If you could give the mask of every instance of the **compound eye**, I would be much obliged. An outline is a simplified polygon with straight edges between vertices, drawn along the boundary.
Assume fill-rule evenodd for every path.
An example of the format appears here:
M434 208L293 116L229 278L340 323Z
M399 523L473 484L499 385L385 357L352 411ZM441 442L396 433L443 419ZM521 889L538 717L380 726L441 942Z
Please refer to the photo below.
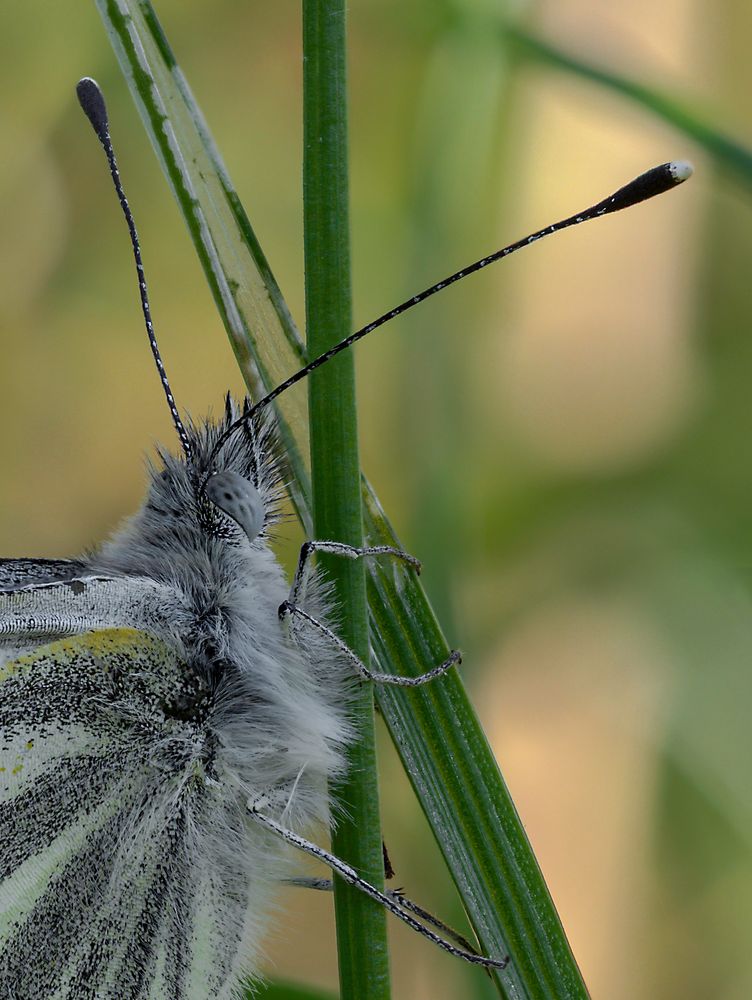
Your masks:
M205 485L205 492L210 501L239 525L246 535L249 541L253 541L260 533L264 524L264 508L260 494L253 484L235 472L225 471L211 476Z

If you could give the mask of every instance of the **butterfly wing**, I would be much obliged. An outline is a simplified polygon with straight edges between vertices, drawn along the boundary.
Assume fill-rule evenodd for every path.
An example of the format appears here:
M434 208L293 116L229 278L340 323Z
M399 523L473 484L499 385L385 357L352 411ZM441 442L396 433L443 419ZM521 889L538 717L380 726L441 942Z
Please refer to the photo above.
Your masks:
M16 587L39 583L47 583L70 579L80 574L83 569L83 563L74 560L29 558L0 558L0 589L12 589Z
M66 564L70 570L61 570L66 578L44 576L45 569L60 565L56 560L14 560L13 568L6 567L5 585L0 585L0 663L60 637L77 635L95 629L116 628L126 623L136 628L147 629L157 621L174 620L180 607L180 595L173 589L145 577L111 576L83 572L71 573L74 563Z
M92 631L51 642L0 666L0 981L13 1000L197 1000L229 997L247 920L249 879L239 853L220 856L206 832L215 823L241 823L243 803L226 802L224 789L213 770L211 737L200 707L206 691L172 648L148 633L127 627Z

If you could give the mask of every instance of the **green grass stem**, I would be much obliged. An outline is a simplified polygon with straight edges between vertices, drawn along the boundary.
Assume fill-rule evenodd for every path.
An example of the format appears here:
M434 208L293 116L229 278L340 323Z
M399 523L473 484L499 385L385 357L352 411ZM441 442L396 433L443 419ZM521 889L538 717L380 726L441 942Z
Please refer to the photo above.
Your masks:
M303 192L307 347L313 358L346 337L352 330L347 129L346 20L344 0L303 0L304 118ZM312 498L315 536L362 546L363 536L353 356L348 350L312 374L309 383ZM383 865L375 743L373 688L361 683L355 710L358 739L350 751L350 773L332 792L344 809L332 833L332 850L378 887L383 887ZM366 1000L387 1000L390 994L385 910L337 878L334 885L341 996ZM364 662L370 657L364 563L333 557L321 561L333 585L340 617L339 635Z

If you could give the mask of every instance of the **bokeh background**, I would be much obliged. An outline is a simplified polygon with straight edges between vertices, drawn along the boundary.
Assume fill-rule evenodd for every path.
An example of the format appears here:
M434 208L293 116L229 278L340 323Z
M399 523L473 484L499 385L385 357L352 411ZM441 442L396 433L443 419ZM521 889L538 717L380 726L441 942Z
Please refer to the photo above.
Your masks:
M561 50L680 96L715 129L750 142L752 8L743 0L625 0L617 5L588 0L357 0L350 7L352 190L356 323L365 322L446 273L505 242L592 203L655 162L689 156L698 170L691 183L662 199L558 237L464 283L375 335L357 350L363 463L405 545L424 561L424 580L451 643L465 650L464 672L594 997L741 1000L752 995L749 942L752 919L752 390L751 187L649 111L584 79L514 56L498 27L499 14L515 17ZM0 551L5 555L68 555L94 544L140 503L145 455L172 432L143 336L126 238L99 150L73 99L79 76L95 75L107 93L122 170L141 233L158 334L178 402L197 416L219 406L226 388L242 391L238 372L186 233L128 96L93 4L25 2L0 9L0 321L2 325ZM293 312L302 321L300 9L293 3L163 0L155 4ZM460 921L452 891L394 755L383 741L384 828L400 884L435 911ZM293 891L269 945L269 972L336 990L336 959L329 899ZM486 978L393 926L395 998L488 997ZM292 524L280 553L290 562L299 538Z

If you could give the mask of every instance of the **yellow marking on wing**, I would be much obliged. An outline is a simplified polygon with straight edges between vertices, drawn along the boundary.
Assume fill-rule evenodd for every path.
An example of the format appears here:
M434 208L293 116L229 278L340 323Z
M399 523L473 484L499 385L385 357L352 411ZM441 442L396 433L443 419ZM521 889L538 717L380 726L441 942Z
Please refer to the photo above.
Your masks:
M130 656L147 652L153 657L156 653L162 661L171 657L171 651L165 643L149 633L130 627L118 627L87 631L76 635L62 638L38 647L31 651L4 665L0 670L0 683L16 673L28 671L44 659L64 662L84 656L106 659L118 654Z
M74 648L79 651L82 646L96 655L108 655L118 652L131 650L135 647L142 648L152 648L162 645L156 638L140 630L128 627L90 631L65 641L74 642Z
M169 647L155 636L136 628L113 628L93 629L89 632L82 632L39 646L15 660L11 660L6 666L9 673L32 666L42 658L58 660L73 659L83 653L88 653L94 656L111 656L115 653L131 653L141 649L169 655ZM0 670L0 680L4 676Z
M18 671L18 661L10 661L0 668L0 683Z

